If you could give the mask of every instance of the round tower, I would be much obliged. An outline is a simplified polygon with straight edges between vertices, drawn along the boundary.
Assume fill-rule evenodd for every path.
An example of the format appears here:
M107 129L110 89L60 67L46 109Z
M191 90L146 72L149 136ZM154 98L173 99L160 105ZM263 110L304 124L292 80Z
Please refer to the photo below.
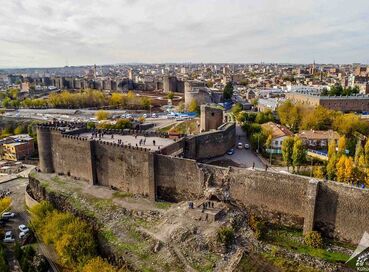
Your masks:
M46 173L50 173L54 172L52 154L52 149L51 132L50 128L46 127L39 126L38 125L37 130L38 151L39 155L40 167L41 171Z

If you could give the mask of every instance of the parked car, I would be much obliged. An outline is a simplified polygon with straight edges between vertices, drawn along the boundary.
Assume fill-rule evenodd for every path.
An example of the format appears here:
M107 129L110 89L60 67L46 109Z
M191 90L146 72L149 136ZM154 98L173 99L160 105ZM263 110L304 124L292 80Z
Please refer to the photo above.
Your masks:
M244 146L242 142L239 142L237 146L239 150L240 149L243 149Z
M20 226L19 224L19 229L20 231L25 233L29 232L29 229L26 225L22 224Z
M250 148L249 144L245 143L247 144L244 145L245 149L249 149Z
M19 235L19 239L23 239L25 237L27 237L25 236L29 233L27 232L20 232Z
M2 214L2 218L14 218L15 217L15 213L13 212L5 212Z
M4 243L10 243L15 241L15 239L14 239L11 231L7 231L5 234L5 236L3 240Z
M234 149L231 149L227 151L228 156L229 155L233 155L234 153Z
M147 118L147 114L143 114L143 117L146 118Z
M153 113L151 117L153 118L157 118L157 114L155 113Z

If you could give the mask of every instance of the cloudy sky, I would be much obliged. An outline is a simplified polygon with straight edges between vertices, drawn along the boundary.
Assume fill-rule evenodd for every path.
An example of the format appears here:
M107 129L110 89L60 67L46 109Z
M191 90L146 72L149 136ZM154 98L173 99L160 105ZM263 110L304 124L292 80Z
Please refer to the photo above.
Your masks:
M310 63L315 59L317 63L350 63L354 62L369 63L369 0L177 0L0 0L0 67L31 67L95 64L108 64L134 62L271 62Z

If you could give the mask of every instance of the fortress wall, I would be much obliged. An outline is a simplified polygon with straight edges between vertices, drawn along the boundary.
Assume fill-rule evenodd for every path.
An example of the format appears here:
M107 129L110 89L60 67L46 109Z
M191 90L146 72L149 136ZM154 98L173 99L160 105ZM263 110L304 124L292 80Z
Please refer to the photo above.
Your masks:
M91 142L85 138L81 138L74 136L67 135L63 135L58 131L51 131L51 153L54 172L61 173L82 179L91 182L93 181L93 166L91 158Z
M265 171L236 168L227 168L197 163L196 160L173 157L151 152L143 148L129 147L98 141L92 141L74 136L61 134L57 129L50 129L48 133L45 128L39 128L38 133L40 160L40 167L43 172L53 172L66 174L89 181L95 184L115 187L120 190L137 194L147 195L152 199L158 198L171 201L191 200L211 195L220 196L219 199L228 199L233 203L257 213L270 222L279 223L304 227L304 231L315 229L322 231L327 235L354 243L358 242L365 231L369 231L369 190L356 188L340 183L316 181L301 176ZM209 147L218 151L220 138L211 139L206 136L202 135L198 139L194 137L189 141L197 141L194 148L196 157L201 157ZM199 147L198 142L204 143ZM186 138L185 145L189 144Z
M316 205L315 227L329 236L334 236L358 243L365 231L369 232L369 190L363 190L358 188L354 188L348 185L332 182L321 182L319 188L318 197Z
M208 132L186 139L185 150L185 157L188 158L198 160L224 155L230 148L234 147L236 139L236 135L235 124L229 124L223 129Z
M204 176L196 162L197 161L192 160L160 155L156 155L155 170L155 178L158 198L169 201L177 201L195 199L201 197L204 192L203 184Z
M94 159L96 166L96 184L106 186L112 187L111 186L123 191L135 194L140 194L148 196L150 192L149 183L149 167L150 155L149 151L143 148L129 147L125 146L125 147L110 143L109 143L99 141L94 143L95 149Z
M183 151L184 144L185 142L185 138L182 138L171 144L161 149L160 150L160 154L166 155L170 155L179 151Z
M278 221L286 225L302 226L308 208L305 204L307 196L307 191L309 183L309 179L305 178L301 178L296 176L270 172L256 171L244 169L232 169L229 175L229 193L231 199L241 206L249 208L253 208L269 220Z

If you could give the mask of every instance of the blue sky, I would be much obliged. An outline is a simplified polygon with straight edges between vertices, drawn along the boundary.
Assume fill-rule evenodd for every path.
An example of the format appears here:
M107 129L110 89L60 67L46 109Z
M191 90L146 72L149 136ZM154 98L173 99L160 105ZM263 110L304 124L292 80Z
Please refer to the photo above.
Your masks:
M0 0L0 67L63 66L67 63L71 65L120 63L133 62L270 62L311 63L314 59L319 63L369 63L369 0L257 0L123 0Z

